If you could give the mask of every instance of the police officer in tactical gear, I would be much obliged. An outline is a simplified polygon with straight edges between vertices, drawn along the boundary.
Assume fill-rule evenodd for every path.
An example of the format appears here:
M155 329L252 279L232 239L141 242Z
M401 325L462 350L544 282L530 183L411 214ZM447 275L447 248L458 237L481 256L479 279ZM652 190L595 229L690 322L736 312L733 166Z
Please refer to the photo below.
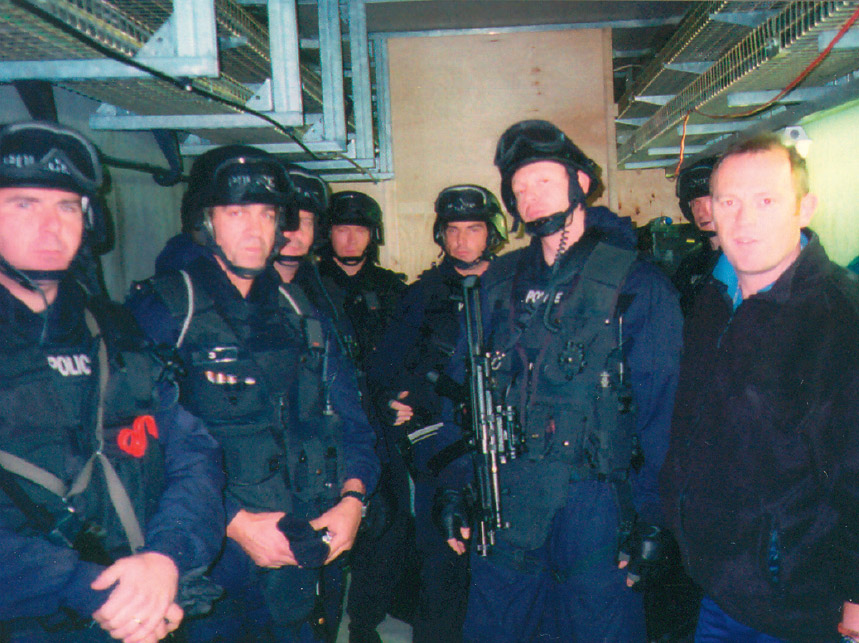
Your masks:
M405 288L402 276L378 266L378 246L384 242L381 207L374 199L360 192L346 191L333 194L327 213L320 271L325 285L336 306L344 310L354 329L357 342L357 363L362 374L367 372L367 366ZM351 581L347 609L350 620L350 640L355 643L378 640L377 628L394 601L394 588L402 574L402 562L410 548L410 524L408 479L404 463L392 444L392 440L369 402L372 397L365 387L365 406L378 433L377 452L384 465L378 491L371 502L371 512L378 516L384 514L376 528L360 536L352 555Z
M346 312L353 325L356 335L359 364L363 367L368 357L374 350L405 288L404 275L383 268L378 265L379 246L384 244L384 233L381 208L377 202L368 195L353 191L333 193L326 217L322 241L320 271L337 305Z
M444 252L444 260L424 272L408 289L371 362L370 379L375 388L388 392L385 402L396 412L395 424L402 427L401 438L405 438L415 489L416 544L420 561L420 595L413 627L413 639L417 642L443 641L453 643L461 639L468 585L468 560L463 543L455 543L460 548L455 554L444 541L452 535L442 535L433 523L432 510L438 486L438 475L428 463L440 453L436 438L440 425L443 398L432 381L445 372L459 339L463 296L462 280L466 275L482 275L507 237L506 223L499 201L489 190L477 185L455 185L442 190L435 203L434 239Z
M671 286L655 267L637 257L631 224L602 207L587 207L586 200L598 190L598 167L561 130L546 121L523 121L512 126L500 137L494 161L501 174L502 197L517 227L521 223L533 238L529 246L497 258L482 277L487 348L491 350L495 399L514 407L525 438L525 453L499 466L502 525L487 557L471 556L472 573L464 635L470 641L572 640L593 641L634 641L646 639L640 594L626 588L654 563L643 554L661 546L664 535L655 525L659 517L656 477L667 444L680 341L681 315ZM448 479L469 470L469 458L448 466Z
M683 258L671 280L680 294L680 303L685 317L691 312L696 294L708 279L721 254L718 238L715 233L710 194L710 178L716 159L708 156L682 168L677 177L676 193L681 211L686 220L694 226L700 237L700 244Z
M177 347L185 372L180 386L183 402L203 416L225 452L227 540L212 574L226 589L226 599L216 604L215 613L190 625L189 639L203 641L219 640L294 641L312 637L308 619L316 604L318 586L342 583L339 563L329 564L352 546L362 516L365 493L374 487L378 472L373 433L360 406L354 373L340 352L329 323L318 315L299 287L283 282L270 264L282 246L281 230L298 227L293 186L283 165L268 154L249 146L229 146L209 151L193 162L191 180L183 205L191 215L194 239L207 251L178 271L166 272L135 287L129 303L146 331L158 342Z
M295 188L295 200L299 215L299 224L296 229L283 231L285 242L274 264L277 271L283 281L299 285L315 307L333 322L341 349L356 364L358 352L354 331L343 309L337 306L322 280L318 265L319 261L314 251L321 245L319 230L329 205L331 195L329 185L316 174L298 166L289 166L287 170Z
M187 605L178 594L180 576L199 575L216 556L223 534L222 480L217 445L200 422L176 403L175 389L160 380L165 371L126 310L86 291L76 280L81 271L82 245L97 244L105 232L104 212L96 205L103 172L94 146L74 130L46 122L23 122L0 129L0 365L0 584L0 639L7 641L157 641L178 627Z

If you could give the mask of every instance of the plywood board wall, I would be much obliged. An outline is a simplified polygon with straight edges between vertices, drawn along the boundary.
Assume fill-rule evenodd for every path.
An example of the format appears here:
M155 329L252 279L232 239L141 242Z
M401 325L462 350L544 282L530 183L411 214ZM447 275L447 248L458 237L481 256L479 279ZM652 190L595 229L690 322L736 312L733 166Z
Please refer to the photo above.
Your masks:
M679 208L675 193L675 182L667 178L665 169L649 169L645 170L625 170L617 171L614 176L614 184L617 203L615 210L620 216L630 216L636 225L641 226L654 218L662 216L670 217L674 223L681 223L685 221Z
M507 126L524 119L542 118L556 123L604 169L613 159L614 134L610 74L611 40L608 30L571 30L429 37L391 38L388 43L395 180L377 185L335 186L335 190L353 188L369 192L385 209L387 242L381 253L382 264L414 277L438 257L438 249L431 240L434 201L441 188L460 183L476 183L487 187L500 196L500 178L492 163L496 142Z

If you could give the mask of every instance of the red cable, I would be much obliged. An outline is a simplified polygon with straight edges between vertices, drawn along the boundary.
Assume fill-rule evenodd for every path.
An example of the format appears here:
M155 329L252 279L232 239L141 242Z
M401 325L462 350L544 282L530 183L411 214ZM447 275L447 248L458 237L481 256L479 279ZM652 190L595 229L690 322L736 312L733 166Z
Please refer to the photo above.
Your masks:
M721 115L716 115L705 113L696 108L694 111L703 116L713 119L730 119L743 118L753 116L765 110L782 98L804 80L812 70L820 64L829 54L835 45L844 35L856 21L859 16L859 8L857 8L841 27L833 39L825 49L792 81L777 95L770 100L754 109L744 112Z
M686 133L687 123L690 117L691 112L686 114L683 120L681 140L680 144L680 148L679 159L674 171L673 176L674 178L678 175L683 162L684 161Z

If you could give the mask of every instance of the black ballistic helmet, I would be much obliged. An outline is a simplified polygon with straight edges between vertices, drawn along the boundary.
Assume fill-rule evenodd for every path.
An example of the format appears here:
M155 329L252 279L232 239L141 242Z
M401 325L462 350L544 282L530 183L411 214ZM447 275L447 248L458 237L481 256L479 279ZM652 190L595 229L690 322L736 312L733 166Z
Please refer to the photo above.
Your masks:
M278 226L280 230L294 230L298 228L299 218L295 198L295 189L283 164L265 151L247 145L229 145L210 150L197 158L191 166L188 189L183 197L181 208L183 232L202 232L202 240L197 239L218 256L232 273L240 277L251 279L261 273L262 269L237 266L229 261L214 238L214 229L206 209L217 206L256 204L274 205L278 208ZM276 231L275 242L270 259L274 259L280 252L285 240L281 233Z
M570 189L570 209L574 208L596 192L600 184L598 176L599 169L595 162L588 157L558 128L552 123L542 120L526 120L512 125L502 135L497 144L494 162L501 174L501 195L505 206L514 220L513 231L517 229L521 220L511 186L512 177L518 169L533 162L544 161L555 161L565 166L568 170ZM578 184L577 171L583 171L590 179L588 191L585 195Z
M478 185L462 184L446 188L439 193L435 203L436 218L433 227L433 239L440 247L444 248L444 229L448 223L462 221L478 221L486 223L488 231L487 253L491 253L508 240L506 221L497 198L487 189Z
M690 203L693 199L710 195L710 177L717 159L713 157L707 157L697 161L680 170L676 178L675 193L679 200L679 205L682 213L689 222L694 224L694 218L691 210Z
M71 129L48 122L33 121L6 125L0 132L0 187L32 187L64 190L93 198L101 186L103 178L101 164L95 147L79 133Z
M205 209L216 206L251 204L265 204L279 206L282 214L279 223L281 230L295 230L298 226L298 212L295 202L295 189L282 163L265 151L247 145L229 145L210 150L197 158L191 166L188 188L183 198L181 209L183 230L187 232L211 227L205 215Z
M75 193L85 197L85 227L90 242L96 245L104 241L106 234L104 214L98 206L93 203L103 183L102 165L96 147L81 134L72 129L49 122L31 121L7 125L0 130L0 187L27 187L57 189Z
M330 238L331 227L338 225L357 225L366 227L371 230L371 246L384 245L384 237L381 207L375 200L366 194L354 191L345 191L332 194L326 220L326 236Z
M297 165L289 165L286 170L294 186L297 209L312 212L318 218L322 217L328 209L331 197L331 192L327 183L316 174Z
M105 249L109 236L105 212L98 202L98 193L102 186L103 174L100 158L95 146L77 131L51 122L39 121L13 123L0 129L0 188L24 187L62 190L81 195L84 218L84 240L89 249L83 253L89 257ZM19 270L0 256L0 270L29 290L40 290L36 282L42 280L60 281L66 271Z
M286 169L295 189L295 204L300 217L300 211L306 211L312 213L314 218L314 225L313 240L310 251L318 250L324 242L319 231L330 202L331 192L327 183L315 173L297 165L287 164ZM302 257L279 254L275 260L280 263L290 264L300 261Z

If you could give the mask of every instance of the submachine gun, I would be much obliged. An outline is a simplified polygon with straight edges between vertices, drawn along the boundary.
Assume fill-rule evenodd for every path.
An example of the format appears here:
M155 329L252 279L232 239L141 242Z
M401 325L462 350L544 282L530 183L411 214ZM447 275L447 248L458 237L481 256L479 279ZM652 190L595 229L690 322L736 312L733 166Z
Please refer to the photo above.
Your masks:
M504 520L500 489L499 466L525 452L525 442L515 408L506 403L506 399L497 399L496 382L493 374L499 365L501 354L486 352L483 337L483 325L477 276L471 275L463 279L464 306L468 355L469 402L471 433L468 438L472 451L472 458L475 477L474 506L479 533L478 551L481 556L488 556L489 550L495 543L496 531L509 527L509 523Z

